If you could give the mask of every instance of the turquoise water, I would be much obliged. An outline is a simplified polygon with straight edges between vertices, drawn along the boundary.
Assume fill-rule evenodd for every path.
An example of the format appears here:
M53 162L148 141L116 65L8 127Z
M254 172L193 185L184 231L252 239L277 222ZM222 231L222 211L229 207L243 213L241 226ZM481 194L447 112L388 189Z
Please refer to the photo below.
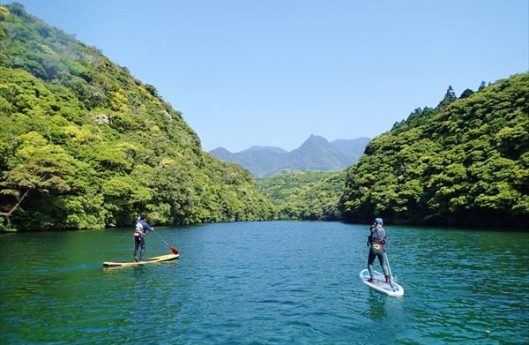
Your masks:
M358 278L358 272L365 267L367 255L367 226L319 222L257 222L218 224L181 228L159 228L159 233L182 252L179 261L133 268L106 270L100 264L108 260L130 260L133 248L132 230L126 229L56 233L8 234L0 236L0 344L439 344L529 344L529 233L519 233L388 226L389 240L388 253L392 270L405 290L404 298L391 298L368 289ZM167 248L153 234L147 237L147 255L168 254Z

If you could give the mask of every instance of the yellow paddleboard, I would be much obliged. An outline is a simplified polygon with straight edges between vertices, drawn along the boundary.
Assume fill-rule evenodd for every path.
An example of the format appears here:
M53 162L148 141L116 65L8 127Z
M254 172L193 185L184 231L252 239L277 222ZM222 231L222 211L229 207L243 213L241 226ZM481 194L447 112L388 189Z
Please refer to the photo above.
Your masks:
M145 261L133 262L103 262L103 267L108 268L114 268L127 267L138 266L147 264L156 263L167 261L174 260L179 257L179 254L166 254L168 255L164 255L150 258L149 259Z

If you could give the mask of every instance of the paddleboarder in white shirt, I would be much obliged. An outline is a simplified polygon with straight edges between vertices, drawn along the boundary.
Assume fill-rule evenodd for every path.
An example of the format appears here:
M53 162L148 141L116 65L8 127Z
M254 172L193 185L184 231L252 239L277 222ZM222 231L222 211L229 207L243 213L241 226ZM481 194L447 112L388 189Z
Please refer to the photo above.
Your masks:
M153 231L153 228L149 225L145 219L145 215L141 214L135 224L134 239L135 239L134 262L142 261L143 254L145 249L145 241L144 237L148 231ZM139 259L137 256L139 248Z

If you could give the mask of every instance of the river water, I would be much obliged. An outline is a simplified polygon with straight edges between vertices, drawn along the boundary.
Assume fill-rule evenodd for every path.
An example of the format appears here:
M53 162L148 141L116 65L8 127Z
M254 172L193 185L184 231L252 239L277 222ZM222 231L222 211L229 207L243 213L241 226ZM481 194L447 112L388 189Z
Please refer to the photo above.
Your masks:
M386 227L390 238L387 248L392 271L406 291L402 298L389 297L371 290L360 281L358 274L367 264L367 226L327 222L250 222L217 224L174 228L159 228L158 233L181 251L181 258L176 261L139 267L108 270L102 268L102 261L127 261L132 258L133 242L132 229L42 233L8 234L0 235L0 344L450 344L529 344L529 233L392 226ZM169 252L158 238L150 234L147 238L147 257Z

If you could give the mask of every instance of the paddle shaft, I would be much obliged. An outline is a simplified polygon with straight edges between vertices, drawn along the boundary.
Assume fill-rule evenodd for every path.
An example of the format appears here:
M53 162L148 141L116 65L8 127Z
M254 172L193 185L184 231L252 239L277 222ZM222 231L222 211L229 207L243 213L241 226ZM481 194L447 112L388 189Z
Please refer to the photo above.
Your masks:
M169 248L174 255L178 254L178 250L175 248L169 245L161 236L153 227L152 230L160 239L168 248L169 246Z
M384 254L386 262L386 263L388 267L389 272L391 280L393 280L393 278L390 265L388 257L386 252L384 250Z

